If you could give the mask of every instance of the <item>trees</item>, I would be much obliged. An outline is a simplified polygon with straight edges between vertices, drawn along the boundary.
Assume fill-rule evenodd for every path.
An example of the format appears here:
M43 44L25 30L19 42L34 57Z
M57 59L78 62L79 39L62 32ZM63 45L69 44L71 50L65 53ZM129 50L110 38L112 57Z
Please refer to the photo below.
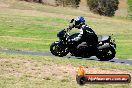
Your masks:
M64 7L68 6L76 8L79 7L80 1L82 0L55 0L57 6L63 6Z
M110 16L108 17L114 16L115 12L118 8L119 0L87 0L87 4L90 10L91 11L97 14L105 16ZM70 7L68 6L76 8L79 7L80 1L82 0L54 0L56 6ZM32 2L45 3L45 4L51 1L49 0L24 0L27 1Z
M132 0L128 0L128 15L129 19L131 19L132 21Z
M43 3L43 0L22 0L25 1L32 2L36 2Z
M43 3L43 0L38 0L39 3Z
M110 16L114 16L115 12L118 8L119 1L117 0L87 0L87 4L89 7L89 8L91 11L100 15L112 17Z

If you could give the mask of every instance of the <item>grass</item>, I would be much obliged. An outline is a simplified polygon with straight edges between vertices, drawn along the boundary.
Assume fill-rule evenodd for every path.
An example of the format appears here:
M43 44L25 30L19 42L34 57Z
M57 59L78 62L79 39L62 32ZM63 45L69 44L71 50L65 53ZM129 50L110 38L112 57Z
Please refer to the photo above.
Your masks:
M83 15L86 19L88 24L95 30L97 34L114 34L116 39L117 47L117 53L116 57L121 58L128 59L132 59L132 51L131 53L132 47L132 22L124 18L118 16L111 18L100 16L87 12L70 8L64 8L48 6L33 3L29 3L21 1L19 2L15 0L9 1L11 0L0 0L0 38L0 49L20 50L39 51L44 52L49 51L49 47L52 42L57 40L56 33L61 29L67 27L69 20L78 15ZM123 73L132 74L132 66L130 65L116 63L102 62L90 60L71 59L55 57L44 56L44 57L40 56L22 55L0 53L0 88L38 88L82 88L80 87L87 88L101 88L105 87L110 88L132 88L132 83L128 84L87 84L83 86L77 85L75 79L76 71L75 73L76 67L81 65L88 69L88 73L119 73L119 74Z
M124 73L130 73L131 75L131 69L132 71L131 65L120 64L114 63L103 62L91 61L88 60L88 61L77 59L71 59L55 57L47 57L26 55L8 54L4 53L0 53L1 58L0 59L0 72L1 70L0 77L0 86L3 88L9 88L7 87L14 88L14 87L21 88L43 88L47 88L51 87L58 88L68 88L66 87L75 88L81 88L79 87L88 88L86 87L95 88L100 88L104 87L113 88L130 88L132 87L132 83L128 84L87 84L83 86L78 86L80 85L76 84L75 78L76 74L75 73L76 67L80 66L81 65L88 69L88 72L92 71L89 69L93 69L95 68L100 71L102 70L107 72L109 69L109 72L113 73L115 72L117 73L122 72L119 74ZM91 70L94 72L97 72L93 70Z
M49 51L49 47L52 42L58 40L56 36L57 32L61 29L66 27L67 26L69 21L73 16L66 14L54 13L49 12L49 10L47 10L44 12L37 11L39 12L37 13L37 12L33 10L25 11L26 10L12 9L5 8L1 10L0 17L0 48L2 49L21 50L40 51ZM132 36L132 22L122 19L111 18L96 16L98 15L92 15L86 14L90 17L85 17L87 21L87 25L88 24L95 30L97 34L107 34L109 35L114 34L115 38L116 36L117 50L117 55L116 57L120 58L131 59L132 51L131 53L132 48L131 43L132 45L132 40L131 42ZM41 8L45 9L46 6L41 6ZM30 13L36 14L37 15L30 15ZM35 4L27 4L30 6L31 6ZM78 14L80 13L78 12L80 11L75 10ZM19 12L23 14L19 14L16 12ZM59 16L56 14L60 14L60 16ZM69 10L65 12L67 12L70 10L68 9ZM75 14L70 13L73 15ZM23 2L22 2L23 4L25 3ZM84 12L83 12L83 13L87 14ZM80 14L80 15L84 15L82 14ZM46 13L46 17L45 15Z
M87 23L99 34L112 34L116 37L117 49L117 56L115 56L119 58L130 59L132 58L132 39L132 22L123 18L118 17L110 18L100 16L89 13L82 11L69 8L63 8L47 6L31 3L31 4L23 2L11 1L13 2L8 2L8 0L0 0L4 3L9 4L9 7L3 7L0 11L0 49L22 50L39 51L43 52L45 51L49 51L49 47L52 42L58 40L56 34L61 28L65 28L67 26L70 19L78 15L82 15L87 19ZM128 84L89 84L82 86L76 85L75 76L75 68L81 65L88 69L89 72L103 71L111 73L130 73L131 75L132 66L130 65L121 64L104 62L100 62L89 60L69 59L65 58L53 57L44 56L46 57L38 56L22 55L10 54L0 53L0 87L3 88L16 88L14 87L21 88L63 88L79 88L81 87L86 88L90 87L91 88L100 88L104 87L113 88L132 88L132 83Z
M1 41L1 47L7 47L8 50L8 47L14 48L14 49L18 47L18 48L20 47L25 48L23 47L28 48L29 46L30 50L37 50L35 49L31 49L34 47L41 47L37 49L42 49L42 50L46 49L45 47L50 45L50 44L53 40L54 39L49 39L53 37L55 40L56 36L54 33L59 29L56 25L56 27L49 26L50 22L55 22L56 19L60 24L64 23L65 22L61 19L53 18L49 19L46 17L40 18L42 17L35 17L37 18L31 17L19 17L18 15L18 19L15 15L15 18L13 17L9 18L11 17L1 17L1 25L0 30L1 28L0 32L1 32L0 34L2 38L0 41ZM14 22L13 18L14 19L16 19ZM3 21L4 19L4 23ZM12 22L9 22L10 21ZM48 47L47 48L48 50Z

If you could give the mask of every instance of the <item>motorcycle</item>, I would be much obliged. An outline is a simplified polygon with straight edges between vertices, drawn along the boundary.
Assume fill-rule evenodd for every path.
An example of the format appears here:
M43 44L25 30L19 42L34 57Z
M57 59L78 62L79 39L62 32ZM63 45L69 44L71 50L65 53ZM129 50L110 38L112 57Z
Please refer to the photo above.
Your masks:
M69 33L71 29L69 28L71 27L64 29L60 31L57 35L57 36L59 39L59 41L56 41L51 44L50 49L51 53L56 56L62 57L67 55L68 53L72 53L70 54L76 57L85 57L85 58L87 57L88 58L92 56L95 56L102 61L106 61L110 60L114 58L116 53L115 49L116 49L115 39L112 38L112 36L106 35L102 35L98 36L98 44L96 48L94 49L89 46L89 44L88 46L86 42L76 43L78 42L74 43L76 42L68 42L69 39L73 39L75 37L79 35L79 33L75 33L71 35Z

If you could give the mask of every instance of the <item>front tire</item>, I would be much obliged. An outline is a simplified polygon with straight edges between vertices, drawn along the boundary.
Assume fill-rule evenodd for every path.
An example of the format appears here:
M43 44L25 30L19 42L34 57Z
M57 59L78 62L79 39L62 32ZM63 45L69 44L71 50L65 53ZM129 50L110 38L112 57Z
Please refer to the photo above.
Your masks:
M60 42L55 42L51 44L50 49L50 50L53 55L61 57L66 56L69 52L68 53L68 48L63 46L60 44L58 43Z
M109 47L108 47L104 49L99 50L98 55L97 53L97 58L101 60L99 61L108 61L114 58L116 53L115 49L111 46Z

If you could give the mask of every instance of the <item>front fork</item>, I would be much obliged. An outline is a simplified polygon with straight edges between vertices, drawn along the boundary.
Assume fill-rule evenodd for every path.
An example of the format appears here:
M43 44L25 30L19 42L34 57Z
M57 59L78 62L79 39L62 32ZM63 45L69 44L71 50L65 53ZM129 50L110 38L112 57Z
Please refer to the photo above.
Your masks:
M116 47L115 38L113 38L115 37L111 38L110 43L110 44L115 50ZM112 34L112 36L113 36L113 35Z

